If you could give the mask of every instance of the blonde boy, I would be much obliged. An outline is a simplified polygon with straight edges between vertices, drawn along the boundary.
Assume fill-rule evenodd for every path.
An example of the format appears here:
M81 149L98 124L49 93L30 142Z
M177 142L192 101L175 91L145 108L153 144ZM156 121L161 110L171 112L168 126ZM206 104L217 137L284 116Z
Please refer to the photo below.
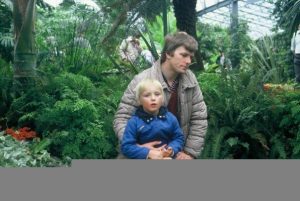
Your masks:
M136 98L139 106L134 114L127 123L121 145L121 151L126 157L134 159L170 159L182 150L184 142L184 136L177 120L175 116L167 110L167 108L162 106L164 99L164 95L162 86L159 81L152 79L144 79L136 86ZM156 146L158 147L149 147L139 146L152 141L159 141L162 142Z

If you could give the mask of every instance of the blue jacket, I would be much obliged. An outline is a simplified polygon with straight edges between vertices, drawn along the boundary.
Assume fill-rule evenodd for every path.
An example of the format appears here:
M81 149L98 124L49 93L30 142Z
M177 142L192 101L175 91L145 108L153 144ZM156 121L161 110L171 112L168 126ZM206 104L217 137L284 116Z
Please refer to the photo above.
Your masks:
M172 148L174 152L174 156L183 149L184 141L184 136L182 131L176 118L173 114L168 111L166 107L161 107L158 115L154 116L145 112L140 106L134 114L130 119L127 124L123 137L121 146L121 150L126 157L134 159L146 159L150 150L147 148L138 146L138 144L142 144L154 141L160 141L162 142L158 147L164 144L167 144L167 146Z

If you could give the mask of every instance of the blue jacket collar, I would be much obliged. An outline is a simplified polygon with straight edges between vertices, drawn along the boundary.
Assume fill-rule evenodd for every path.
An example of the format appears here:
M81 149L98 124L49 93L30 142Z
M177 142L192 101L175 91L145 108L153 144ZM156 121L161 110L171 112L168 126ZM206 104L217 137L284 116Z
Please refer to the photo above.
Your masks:
M145 123L149 123L156 118L155 117L155 116L144 111L143 107L141 106L139 106L136 111L135 114L137 116L142 119ZM166 107L162 106L159 111L158 116L157 114L157 118L161 119L165 119L166 118L166 114L168 110L167 109Z

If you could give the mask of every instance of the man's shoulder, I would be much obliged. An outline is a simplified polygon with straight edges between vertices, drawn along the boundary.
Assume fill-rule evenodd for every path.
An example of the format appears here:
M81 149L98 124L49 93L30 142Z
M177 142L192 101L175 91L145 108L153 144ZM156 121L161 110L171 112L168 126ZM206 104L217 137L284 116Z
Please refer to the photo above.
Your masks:
M148 68L139 73L138 75L141 76L150 74L153 70L153 67L149 67L151 68Z
M150 69L146 69L139 73L134 76L133 80L137 82L139 82L144 79L149 77L149 76L151 73L151 69L149 68Z
M194 73L193 73L189 68L184 75L183 73L182 80L182 84L186 87L194 87L198 85L198 82L196 77Z
M196 77L194 73L193 74L192 70L188 69L186 73L186 77L187 76L191 78L196 79Z
M152 78L156 78L158 76L158 72L157 68L159 68L155 65L151 67L144 70L135 76L137 79Z

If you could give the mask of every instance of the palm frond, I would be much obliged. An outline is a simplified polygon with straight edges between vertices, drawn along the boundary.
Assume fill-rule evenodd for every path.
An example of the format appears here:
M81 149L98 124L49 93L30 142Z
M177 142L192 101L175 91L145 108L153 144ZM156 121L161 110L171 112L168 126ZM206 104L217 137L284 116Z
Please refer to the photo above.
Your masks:
M0 33L0 44L4 46L5 47L13 47L14 45L13 38L11 34L9 33L3 33L5 34Z
M286 17L283 19L287 19L289 21L285 22L289 24L292 25L288 27L290 27L289 30L290 35L292 35L295 30L297 30L300 20L300 12L299 14L300 6L300 0L298 0L293 4L295 5L291 6L285 14Z

